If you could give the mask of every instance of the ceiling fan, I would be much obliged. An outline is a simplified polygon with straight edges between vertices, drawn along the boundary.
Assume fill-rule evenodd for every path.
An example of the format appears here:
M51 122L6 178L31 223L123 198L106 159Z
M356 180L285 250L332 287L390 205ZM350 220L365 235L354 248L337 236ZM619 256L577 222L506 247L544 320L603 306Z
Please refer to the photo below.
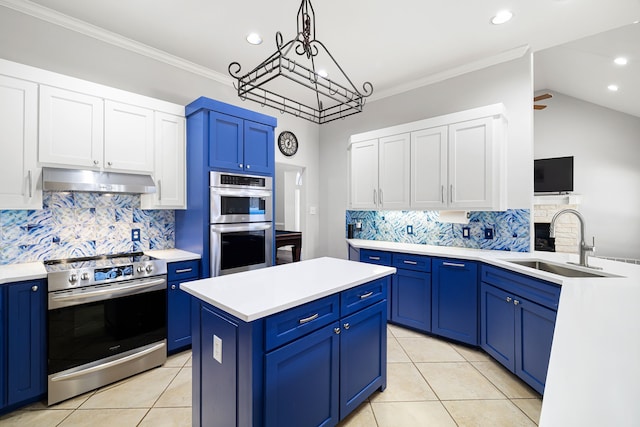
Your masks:
M533 101L536 102L547 99L552 98L552 94L546 93L541 95L540 95L533 98ZM534 106L533 106L535 110L540 110L544 109L548 106L546 105L538 104L534 104Z

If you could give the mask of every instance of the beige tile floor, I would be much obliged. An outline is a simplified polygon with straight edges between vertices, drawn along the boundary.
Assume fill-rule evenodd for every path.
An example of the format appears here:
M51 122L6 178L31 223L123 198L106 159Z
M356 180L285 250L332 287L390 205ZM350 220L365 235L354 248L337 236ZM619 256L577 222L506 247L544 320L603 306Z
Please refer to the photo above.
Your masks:
M541 396L481 351L454 344L395 326L388 325L388 386L384 392L377 392L341 423L340 427L488 426L494 427L535 426L539 418L541 406ZM74 427L79 426L104 427L151 426L191 426L191 352L187 351L170 357L163 366L50 407L40 402L1 417L0 426Z

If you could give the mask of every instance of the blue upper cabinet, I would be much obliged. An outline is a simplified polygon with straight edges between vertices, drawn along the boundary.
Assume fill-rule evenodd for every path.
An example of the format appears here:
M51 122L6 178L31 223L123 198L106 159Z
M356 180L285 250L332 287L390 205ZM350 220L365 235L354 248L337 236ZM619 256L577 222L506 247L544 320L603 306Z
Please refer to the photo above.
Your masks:
M274 132L273 127L250 121L244 121L244 170L251 173L268 174L272 174L275 166L274 163Z
M239 118L216 112L209 112L209 164L211 168L225 169L235 171L242 171L244 167L243 152L244 154L244 120Z

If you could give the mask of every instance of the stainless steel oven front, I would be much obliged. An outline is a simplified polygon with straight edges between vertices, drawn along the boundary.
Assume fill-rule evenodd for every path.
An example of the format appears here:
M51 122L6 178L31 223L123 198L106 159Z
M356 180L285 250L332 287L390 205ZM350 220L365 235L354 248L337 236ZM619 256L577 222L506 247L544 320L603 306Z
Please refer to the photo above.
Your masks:
M273 227L271 222L254 222L250 223L222 224L210 224L211 266L212 276L217 276L267 267L273 265Z
M214 171L210 173L210 224L261 222L271 222L273 217L272 212L273 207L272 192L272 177L227 173Z

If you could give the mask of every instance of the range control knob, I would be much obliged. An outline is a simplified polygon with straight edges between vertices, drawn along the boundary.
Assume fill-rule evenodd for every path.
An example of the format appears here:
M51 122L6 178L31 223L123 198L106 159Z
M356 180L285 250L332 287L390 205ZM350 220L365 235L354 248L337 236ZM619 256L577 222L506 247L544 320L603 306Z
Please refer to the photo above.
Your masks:
M88 280L89 278L89 274L87 272L83 272L81 275L81 280Z
M147 273L151 273L153 270L153 266L151 265L147 265L146 267L146 271Z
M78 280L77 275L76 273L71 273L68 280L71 283L76 282Z
M138 266L136 269L137 272L139 273L143 273L144 271L144 267L142 266Z

